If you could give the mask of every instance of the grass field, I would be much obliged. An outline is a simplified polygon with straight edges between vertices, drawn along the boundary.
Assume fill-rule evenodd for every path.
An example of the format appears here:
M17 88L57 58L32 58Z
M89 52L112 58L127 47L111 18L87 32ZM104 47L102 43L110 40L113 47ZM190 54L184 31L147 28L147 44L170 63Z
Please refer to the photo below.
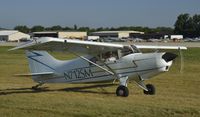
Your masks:
M49 87L40 91L33 91L29 88L36 84L29 77L14 77L13 74L25 73L29 72L27 63L23 50L8 52L9 47L0 47L0 117L54 117L92 117L99 116L104 117L111 116L109 117L118 116L146 116L151 117L160 116L158 117L167 116L184 116L189 117L193 116L200 117L200 48L191 48L184 52L185 65L184 73L180 74L178 70L178 63L177 61L169 72L160 75L144 83L150 83L155 85L157 89L157 94L153 96L144 95L142 90L132 82L128 84L130 95L126 98L114 96L117 85L113 85L109 87L99 87L104 84L45 84L44 87ZM62 53L53 54L57 57L63 59L73 57Z

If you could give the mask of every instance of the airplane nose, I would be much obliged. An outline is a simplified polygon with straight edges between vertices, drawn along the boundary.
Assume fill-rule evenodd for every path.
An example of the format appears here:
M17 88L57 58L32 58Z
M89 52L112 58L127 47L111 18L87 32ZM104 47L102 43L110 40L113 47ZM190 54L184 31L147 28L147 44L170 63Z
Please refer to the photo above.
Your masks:
M167 62L174 60L178 55L171 53L167 52L161 57Z

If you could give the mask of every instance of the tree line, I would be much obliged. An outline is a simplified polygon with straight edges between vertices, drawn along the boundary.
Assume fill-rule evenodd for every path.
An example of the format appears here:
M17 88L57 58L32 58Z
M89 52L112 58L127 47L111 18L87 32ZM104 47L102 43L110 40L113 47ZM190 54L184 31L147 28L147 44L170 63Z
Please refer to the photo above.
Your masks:
M127 26L120 27L114 28L116 27L110 27L112 28L106 27L95 28L85 27L79 27L76 25L73 26L75 27L63 27L59 25L54 26L50 27L44 27L40 25L34 26L30 28L24 25L25 26L19 25L14 28L14 30L19 30L21 32L28 33L32 32L49 31L85 31L89 33L91 32L102 31L125 31L130 30L141 31L147 33L152 33L163 32L172 33L173 31L173 29L169 27L161 27L153 28L137 26L138 27L132 26L127 27Z
M190 16L190 15L186 13L187 14L181 14L178 16L173 28L169 27L161 27L153 28L137 26L130 26L112 27L101 27L97 28L83 27L78 27L76 24L72 27L67 27L69 26L63 27L59 25L49 27L45 27L40 25L38 25L31 27L31 28L25 25L19 25L15 27L14 26L14 30L18 30L25 33L37 32L44 31L86 31L89 35L91 32L102 31L115 31L119 30L121 31L130 30L141 31L146 33L147 34L157 33L166 34L181 34L185 36L183 37L199 37L200 35L200 15L195 14L194 16Z
M187 14L180 14L177 19L174 25L175 28L174 31L175 34L181 34L185 36L183 37L200 37L200 15L196 14L192 16L190 16L190 15L186 13Z

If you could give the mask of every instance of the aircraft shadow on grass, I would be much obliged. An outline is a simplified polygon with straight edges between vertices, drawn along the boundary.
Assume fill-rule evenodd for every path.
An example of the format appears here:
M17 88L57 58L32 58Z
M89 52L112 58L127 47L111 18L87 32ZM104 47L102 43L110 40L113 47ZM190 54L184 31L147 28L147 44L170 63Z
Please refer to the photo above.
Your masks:
M72 87L60 89L48 89L48 87L43 87L36 89L38 90L34 90L31 88L17 88L3 89L1 90L0 88L0 96L6 95L17 94L33 93L37 93L50 92L56 92L56 91L60 92L64 91L69 92L76 92L85 93L100 94L106 94L104 95L114 94L114 92L109 92L104 89L106 87L114 86L116 84L98 84L98 85L82 86L76 87ZM99 88L102 90L98 91L100 90L96 91L90 90L88 89L93 89L95 88Z

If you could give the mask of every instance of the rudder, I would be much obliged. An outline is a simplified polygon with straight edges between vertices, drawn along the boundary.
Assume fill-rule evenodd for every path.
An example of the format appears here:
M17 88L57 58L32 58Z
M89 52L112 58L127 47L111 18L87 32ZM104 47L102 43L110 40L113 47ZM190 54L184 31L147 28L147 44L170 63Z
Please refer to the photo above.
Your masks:
M29 65L29 66L31 73L35 73L50 72L55 72L55 69L58 62L56 59L47 52L45 51L26 51L26 55L28 59Z

